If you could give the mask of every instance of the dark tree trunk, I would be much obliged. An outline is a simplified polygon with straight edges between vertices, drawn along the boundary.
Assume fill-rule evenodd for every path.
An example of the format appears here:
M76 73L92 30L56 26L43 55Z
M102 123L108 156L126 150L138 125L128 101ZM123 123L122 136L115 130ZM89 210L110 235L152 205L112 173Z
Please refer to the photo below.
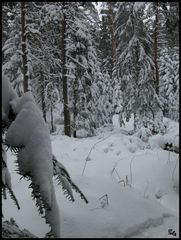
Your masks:
M54 132L54 128L53 119L53 105L51 101L51 132Z
M111 2L109 3L108 4L109 10L110 22L110 26L111 30L110 28L111 36L112 52L112 67L113 67L116 60L116 41L114 33L115 33L114 18L113 6L114 6L112 2Z
M46 111L45 96L45 85L43 73L41 71L40 75L41 73L40 78L40 84L41 88L40 86L41 96L41 102L43 115L45 122L47 121L46 116Z
M73 87L73 126L74 124L73 137L76 138L77 136L76 129L76 125L77 111L77 91L76 87L77 83L77 79L76 77Z
M158 2L154 2L155 10L155 22L154 37L154 55L155 71L155 89L158 96L159 94L159 75L158 60Z
M65 135L70 136L71 136L70 116L70 115L68 103L68 89L67 84L66 67L66 38L66 22L65 13L63 13L62 26L62 64L63 70L62 74L63 84L63 90L64 108L64 131ZM63 2L63 7L65 10L65 2Z
M22 68L23 78L23 82L24 92L27 92L28 90L28 73L27 58L27 54L26 37L26 18L25 20L26 14L26 2L21 2L21 17L22 33Z

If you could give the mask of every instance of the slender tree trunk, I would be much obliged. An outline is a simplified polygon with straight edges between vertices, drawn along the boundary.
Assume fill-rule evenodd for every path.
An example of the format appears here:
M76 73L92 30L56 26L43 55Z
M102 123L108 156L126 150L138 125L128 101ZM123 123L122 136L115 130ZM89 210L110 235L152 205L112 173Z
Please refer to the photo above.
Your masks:
M26 2L21 2L21 18L22 34L22 68L23 78L23 82L24 92L27 92L28 90L28 74L27 57L27 52L26 39L27 41L26 36L26 18L25 20L26 14Z
M155 10L155 22L154 37L154 55L155 71L155 89L158 96L159 94L159 75L158 60L158 2L154 2Z
M114 18L113 7L111 1L108 6L109 6L109 12L111 24L111 35L112 51L112 63L114 66L114 64L116 60L116 41L114 33L115 33Z
M133 123L134 127L134 131L136 132L137 128L137 116L135 112L134 113L134 125Z
M45 86L44 77L42 71L40 73L40 84L41 88L40 86L41 96L41 102L43 115L45 122L47 122L46 115L46 111L45 96Z
M53 119L53 105L51 101L51 132L54 132L54 128Z
M62 64L63 70L62 74L63 84L63 90L64 108L64 131L65 135L70 136L71 136L70 116L70 114L68 104L68 89L67 84L66 67L66 33L66 24L65 13L63 13L62 26ZM63 6L65 10L65 2L63 2Z
M73 126L74 124L73 137L75 138L77 137L76 128L77 109L77 88L76 90L77 82L77 76L73 85Z

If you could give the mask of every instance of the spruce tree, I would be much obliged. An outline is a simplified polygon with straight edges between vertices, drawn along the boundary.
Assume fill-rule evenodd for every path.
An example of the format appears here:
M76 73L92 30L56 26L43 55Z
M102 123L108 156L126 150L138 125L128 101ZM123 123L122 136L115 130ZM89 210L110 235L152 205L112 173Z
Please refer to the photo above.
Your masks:
M161 54L161 56L159 60L160 68L160 94L161 100L163 103L163 112L164 116L172 119L176 121L179 121L179 49L176 47L172 48L166 48L162 49Z
M119 114L123 114L122 115L121 119L126 118L126 120L130 120L131 114L134 114L134 127L136 131L139 128L144 125L146 128L149 119L155 120L157 113L161 107L159 99L155 91L154 86L154 65L153 61L151 48L152 40L148 33L145 30L142 17L143 16L144 6L142 2L141 4L132 2L133 3L119 3L118 11L116 16L117 32L117 38L119 39L119 43L117 49L117 60L115 68L115 78L118 78L120 82L120 88L122 95L123 103L122 112ZM155 128L151 130L156 131Z
M99 45L101 64L101 70L104 71L108 71L109 74L112 79L112 75L115 59L116 61L116 47L115 28L115 24L114 20L116 12L116 3L114 2L103 2L101 8L101 12L100 10L101 16L100 30L99 37Z
M5 41L2 47L3 59L2 68L2 72L8 76L10 80L13 84L13 86L16 90L19 96L22 95L23 91L23 87L22 68L22 59L21 38L21 20L20 3L16 2L18 3L14 4L11 8L8 8L9 13L8 16L8 27L9 31Z

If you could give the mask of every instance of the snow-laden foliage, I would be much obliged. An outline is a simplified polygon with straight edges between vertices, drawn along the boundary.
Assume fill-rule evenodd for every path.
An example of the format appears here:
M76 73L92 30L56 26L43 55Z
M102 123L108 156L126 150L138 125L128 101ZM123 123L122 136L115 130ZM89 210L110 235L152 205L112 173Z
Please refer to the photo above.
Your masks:
M53 157L50 136L48 127L44 120L41 112L37 105L31 92L27 92L22 95L22 97L18 98L13 89L7 77L3 76L3 88L5 95L3 98L3 111L4 113L3 118L7 115L8 119L5 123L8 129L5 135L4 144L8 146L11 150L15 152L17 156L17 170L20 175L31 182L29 186L32 190L32 197L36 202L36 206L38 207L39 213L43 215L51 228L51 235L58 238L60 235L60 220L59 211L56 199L53 182L53 176L56 176L63 189L70 200L74 201L71 187L80 194L80 197L87 203L88 201L78 187L74 184L64 166L61 164ZM2 179L3 185L2 187L4 198L6 198L6 188L8 189L12 198L19 209L20 207L11 187L11 181L10 174L7 168L7 161L4 147L2 148L3 166ZM11 110L15 116L13 120L9 118ZM11 109L7 107L11 105Z
M32 195L36 198L36 202L39 207L43 207L45 210L45 217L47 221L51 226L52 232L55 237L60 237L60 220L58 212L59 212L57 205L56 200L52 178L53 176L53 170L52 155L51 142L49 136L49 131L43 119L42 115L33 98L31 92L27 92L22 95L18 102L16 106L14 106L13 110L17 116L8 129L5 140L7 145L13 147L21 148L17 155L18 166L19 173L24 176L29 177L32 183L31 186L33 188Z
M21 95L23 91L22 82L22 70L21 72L22 61L21 54L22 56L21 43L21 28L20 21L21 17L20 12L20 6L21 2L14 4L13 7L9 13L10 14L14 16L8 21L9 31L7 40L5 41L3 46L2 47L3 58L2 67L2 72L8 76L14 87L17 91L18 95Z
M112 74L114 65L116 49L116 41L114 33L115 29L114 17L117 9L116 8L116 2L102 2L101 9L101 18L102 18L100 23L99 44L99 53L101 61L101 70L105 72L106 70L112 79Z
M122 95L123 102L122 105L122 110L121 114L128 120L130 119L132 113L134 113L135 123L135 130L142 126L146 127L148 126L144 126L143 119L146 119L146 123L150 118L153 122L155 120L157 112L160 111L161 103L155 91L154 86L154 64L152 58L152 53L151 49L152 43L151 37L149 35L145 30L144 25L142 20L143 8L135 8L133 3L120 3L116 17L116 22L117 26L116 33L120 42L117 47L117 61L115 67L114 74L114 78L117 79L119 84ZM125 14L125 16L121 14Z
M6 195L6 190L8 190L8 191L10 195L10 196L14 202L18 209L20 209L20 207L17 199L12 189L11 176L7 166L7 157L5 148L2 144L2 194L5 200L7 198Z
M179 49L176 47L172 49L168 48L166 48L162 49L161 54L159 61L160 71L160 94L162 98L163 104L163 110L165 117L168 117L176 121L179 121Z
M100 76L97 83L99 90L99 96L97 102L97 108L99 108L98 121L100 122L100 126L103 126L107 124L112 124L113 106L113 89L111 79L109 74L107 71L100 74Z
M17 94L16 93L13 89L12 85L11 85L9 80L8 77L3 74L2 75L2 90L3 88L2 95L2 120L6 122L7 125L10 109L11 104L12 106L15 105L18 98Z
M98 83L101 80L103 83L103 79L101 79L100 68L100 64L98 60L95 43L93 37L93 33L92 29L95 29L94 25L90 19L88 13L94 9L92 4L74 3L70 5L66 5L64 13L66 17L67 28L66 33L66 51L67 61L66 65L67 69L67 76L69 87L68 89L69 93L69 100L70 110L72 117L72 126L75 137L80 131L84 131L85 135L86 136L95 134L95 130L105 119L102 115L101 111L102 111L98 101L100 94L101 89L99 88Z

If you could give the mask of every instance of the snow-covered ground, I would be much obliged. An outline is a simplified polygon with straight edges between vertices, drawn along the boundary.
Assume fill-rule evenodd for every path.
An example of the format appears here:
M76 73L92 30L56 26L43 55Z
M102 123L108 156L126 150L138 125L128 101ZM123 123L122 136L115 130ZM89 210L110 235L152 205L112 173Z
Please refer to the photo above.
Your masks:
M66 167L72 179L83 192L90 203L85 204L75 192L74 195L76 201L72 203L64 196L60 186L54 181L56 196L60 211L61 217L61 236L65 238L153 238L157 237L162 238L179 237L179 195L178 184L179 176L178 167L179 163L177 154L163 150L157 145L152 149L145 147L149 144L144 142L136 136L127 135L127 131L132 129L132 121L126 124L125 129L118 126L116 115L113 120L114 128L104 128L100 130L98 135L94 137L77 139L62 136L60 132L51 136L53 151L58 160ZM43 237L50 229L45 223L44 219L39 216L34 202L31 198L31 192L28 188L29 183L24 180L20 180L20 176L15 171L16 168L14 163L15 157L11 152L8 152L8 168L11 173L13 189L19 201L21 209L18 211L7 193L8 199L3 201L3 205L2 209L5 219L14 218L21 229L25 228L39 237ZM172 129L166 134L177 133L178 128L178 123L169 123ZM173 234L168 234L170 230Z

